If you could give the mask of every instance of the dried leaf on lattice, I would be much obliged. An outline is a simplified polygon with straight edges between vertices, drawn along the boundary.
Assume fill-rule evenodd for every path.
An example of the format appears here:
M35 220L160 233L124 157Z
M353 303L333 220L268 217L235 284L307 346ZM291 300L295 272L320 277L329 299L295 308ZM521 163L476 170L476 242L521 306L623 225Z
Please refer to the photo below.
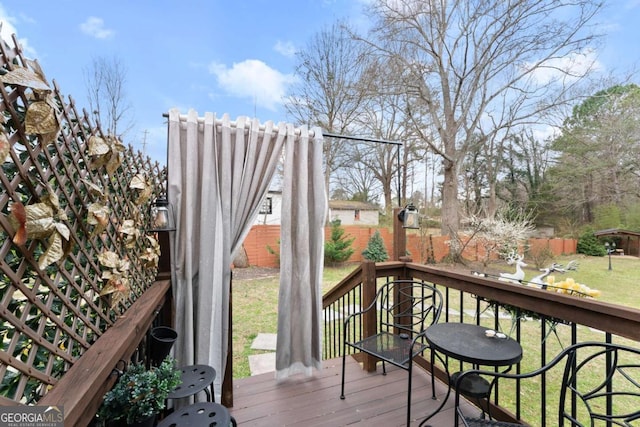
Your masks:
M58 261L62 258L64 253L63 248L63 237L59 232L55 232L48 238L48 245L46 251L42 254L38 260L38 264L41 269L43 269L52 264Z
M24 61L27 66L38 76L40 77L40 79L48 85L48 83L45 75L40 65L37 61L38 60L25 59Z
M6 84L12 84L31 88L35 90L41 90L50 91L51 89L44 79L34 72L26 68L18 67L1 76L0 77L0 81Z
M137 229L133 220L129 219L124 221L118 228L118 232L124 235L125 246L130 249L134 247L140 235L140 232L138 228Z
M159 259L161 252L160 247L156 239L151 236L146 236L149 246L145 249L144 253L139 258L144 261L143 266L146 268L157 268Z
M107 281L107 282L100 292L100 296L111 295L111 300L110 304L112 308L116 307L120 302L124 302L129 297L130 291L129 279L125 277L114 277Z
M157 239L154 237L150 235L147 235L146 238L150 247L155 251L156 251L158 255L161 253L160 250L160 246Z
M120 153L114 151L110 155L106 165L106 170L108 175L113 175L118 168L119 168L122 163L122 157Z
M45 185L46 189L45 195L41 198L42 202L48 204L52 208L55 217L59 220L67 220L68 218L65 211L61 207L58 196L51 186L48 183Z
M55 226L57 233L61 235L66 241L69 241L70 237L70 231L68 227L64 224L56 221Z
M52 103L45 100L41 100L39 101L34 101L28 106L25 119L25 131L27 134L46 135L52 134L56 135L59 130L59 123L56 114L56 109Z
M151 248L146 248L144 252L140 257L140 259L145 262L143 262L143 267L146 268L154 268L158 267L159 257L159 255Z
M109 160L110 154L105 154L107 155L96 156L91 159L90 164L91 168L95 170L99 169L107 164L108 160Z
M120 262L120 257L117 253L110 251L105 251L98 255L98 260L100 264L104 267L112 269L117 269Z
M26 236L24 242L28 238L44 238L50 236L55 229L55 223L52 208L46 203L37 203L24 207L24 218L22 215L22 211L18 203L12 204L12 212L9 216L9 220L16 231L16 235L20 235L23 224L26 229ZM18 241L22 241L22 236L20 236Z
M152 194L152 188L147 178L144 174L138 174L134 175L128 187L137 191L137 197L135 201L136 205L142 205L146 203L150 198Z
M105 165L109 175L111 175L118 169L122 162L122 159L120 153L126 150L123 144L114 136L109 135L104 138L93 136L89 138L88 146L89 154L92 158L91 165L95 170Z
M96 198L103 199L104 197L104 193L102 188L94 183L86 179L81 180L83 181L88 188L89 190L89 194L94 197Z
M129 188L134 189L144 189L149 186L148 185L146 177L144 174L139 173L135 175L134 175L131 180L129 186Z
M128 291L128 282L127 278L118 275L114 275L109 278L101 290L100 293L101 296L116 292L123 292Z
M40 141L43 146L45 146L56 140L57 137L59 133L59 131L55 131L53 132L42 134L40 136Z
M5 133L4 132L0 132L0 164L5 162L9 156L11 149L11 147L8 139Z
M88 155L93 157L94 156L102 156L110 152L111 149L108 143L104 138L95 135L89 136L88 145Z
M106 228L109 223L110 219L110 210L108 206L106 206L100 202L94 202L88 206L87 224L95 226L92 233L95 235L102 233Z
M107 138L110 142L111 148L112 146L112 151L122 153L126 151L126 148L118 138L114 136L108 134Z
M23 246L26 242L27 238L26 221L26 210L24 206L21 202L16 202L11 204L10 209L10 214L8 217L9 221L14 229L14 236L12 241L19 246Z

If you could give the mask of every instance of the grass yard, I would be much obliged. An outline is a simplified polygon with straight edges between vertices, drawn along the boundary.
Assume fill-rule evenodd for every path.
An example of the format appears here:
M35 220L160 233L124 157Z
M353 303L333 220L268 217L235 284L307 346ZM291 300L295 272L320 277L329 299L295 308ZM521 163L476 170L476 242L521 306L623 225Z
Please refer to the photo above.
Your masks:
M272 275L261 277L249 277L233 278L233 378L242 378L250 375L248 356L262 352L250 349L253 339L260 333L277 333L277 316L279 276L275 270ZM636 308L640 308L640 292L636 289L640 284L640 258L626 256L612 256L612 270L608 270L608 257L587 257L583 255L562 256L554 261L565 265L572 260L576 260L579 264L577 271L570 271L564 274L554 273L557 282L569 277L578 282L601 291L599 300ZM340 268L325 268L322 292L328 291L350 272L354 269L353 265ZM491 265L492 270L514 272L513 268L503 263ZM526 281L539 274L535 268L525 267ZM557 328L561 340L567 332L568 327L562 325ZM459 267L460 272L471 272L471 267Z
M233 378L240 378L250 376L250 372L248 356L266 352L251 349L251 345L258 333L277 333L277 315L279 284L279 275L276 270L273 275L264 277L241 279L234 279L232 292L233 300ZM335 268L325 268L322 293L326 292L338 283L356 267L350 266Z

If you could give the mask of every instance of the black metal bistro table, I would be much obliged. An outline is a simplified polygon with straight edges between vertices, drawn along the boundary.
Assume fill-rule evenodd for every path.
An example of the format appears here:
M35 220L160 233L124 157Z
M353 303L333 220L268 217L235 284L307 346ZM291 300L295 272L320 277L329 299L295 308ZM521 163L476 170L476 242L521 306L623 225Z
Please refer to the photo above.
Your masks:
M509 337L488 336L486 331L493 331L488 328L473 324L450 322L448 323L437 323L426 329L425 336L431 348L431 364L435 362L435 351L447 356L463 362L467 362L476 366L508 367L507 370L522 359L522 348L518 342ZM484 378L478 377L467 377L467 382L458 385L468 395L475 397L483 397L488 391L489 384ZM449 387L446 395L438 409L421 422L420 426L440 411L448 399L451 389L451 383L455 384L457 374L449 377ZM443 361L448 373L448 364Z

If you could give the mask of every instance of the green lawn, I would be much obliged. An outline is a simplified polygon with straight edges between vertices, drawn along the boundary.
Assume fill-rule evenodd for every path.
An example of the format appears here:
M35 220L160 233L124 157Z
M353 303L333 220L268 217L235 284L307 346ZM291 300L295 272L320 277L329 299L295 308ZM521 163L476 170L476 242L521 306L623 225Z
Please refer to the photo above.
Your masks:
M279 275L274 277L233 281L233 378L242 378L250 375L248 356L254 354L258 354L264 351L250 349L253 339L260 333L277 333L277 314L279 283ZM338 283L356 267L352 266L337 268L325 268L324 273L323 292L327 291Z
M250 348L252 342L258 333L277 333L277 307L279 276L244 280L233 280L233 378L242 378L250 375L248 355L261 353ZM565 264L574 259L579 263L578 271L570 271L564 274L554 273L557 281L570 277L578 282L601 291L600 300L636 308L640 308L640 293L635 288L640 285L640 258L625 256L612 256L612 270L608 270L608 257L588 257L581 255L558 257L555 262ZM323 292L327 291L353 270L354 265L340 268L325 268L324 277ZM513 268L503 263L491 265L496 269L512 272ZM526 280L539 274L534 268L526 267ZM562 327L558 329L561 336L567 332ZM462 267L460 271L470 271L467 267Z

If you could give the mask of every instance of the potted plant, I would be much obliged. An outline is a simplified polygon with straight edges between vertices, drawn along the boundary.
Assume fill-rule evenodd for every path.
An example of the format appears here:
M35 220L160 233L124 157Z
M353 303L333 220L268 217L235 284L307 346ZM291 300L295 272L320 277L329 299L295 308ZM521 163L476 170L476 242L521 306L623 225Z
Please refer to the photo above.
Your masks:
M125 371L113 388L105 394L103 402L98 412L98 418L105 423L119 422L128 425L148 425L153 426L156 417L164 408L167 397L181 382L181 372L176 366L175 360L168 356L158 367L154 367L148 370L141 364L134 365Z

